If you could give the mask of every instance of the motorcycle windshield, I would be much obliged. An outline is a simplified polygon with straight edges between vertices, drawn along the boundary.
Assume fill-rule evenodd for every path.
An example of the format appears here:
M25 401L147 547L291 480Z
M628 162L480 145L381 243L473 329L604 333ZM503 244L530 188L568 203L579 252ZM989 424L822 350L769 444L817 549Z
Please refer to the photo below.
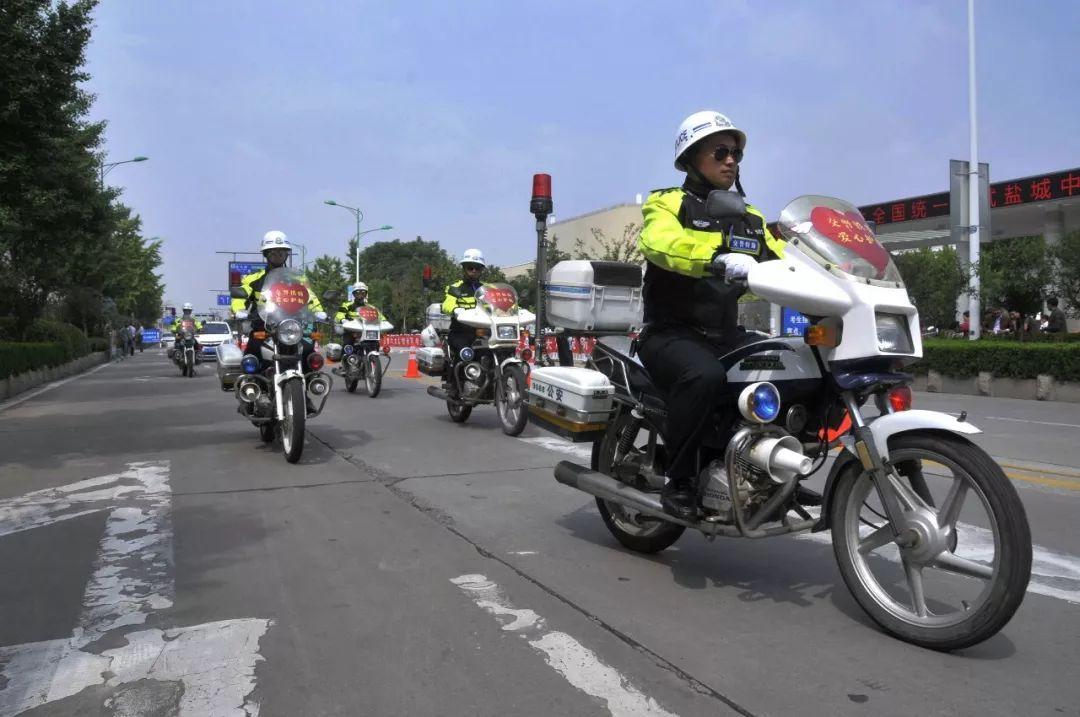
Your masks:
M191 338L196 332L195 321L192 319L186 319L179 322L178 330L183 338Z
M846 201L826 196L806 195L797 198L788 204L781 213L777 228L785 241L794 242L809 256L827 268L861 280L881 281L903 286L903 281L889 253L878 241L874 233L858 209Z
M518 298L516 290L508 284L497 283L484 286L477 293L478 306L482 307L494 316L499 317L510 317L517 316L518 308L517 302Z
M258 308L259 315L270 328L287 319L294 319L302 323L314 322L314 313L310 306L311 294L301 273L295 269L284 267L271 270L266 276L262 289L259 293Z

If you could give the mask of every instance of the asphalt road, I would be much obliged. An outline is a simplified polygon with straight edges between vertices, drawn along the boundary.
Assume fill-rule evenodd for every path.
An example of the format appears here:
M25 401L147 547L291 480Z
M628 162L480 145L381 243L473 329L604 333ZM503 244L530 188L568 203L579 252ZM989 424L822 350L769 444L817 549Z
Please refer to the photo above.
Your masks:
M236 414L234 397L219 390L211 365L187 380L162 356L150 351L0 407L0 715L832 715L1080 715L1080 533L1076 530L1080 493L1080 409L1076 405L918 394L917 406L960 413L987 432L975 439L1002 463L1023 497L1037 547L1032 590L1006 630L980 646L949 655L916 648L884 635L866 618L842 584L826 537L710 542L688 533L670 550L649 558L623 550L606 531L589 496L555 483L551 466L581 450L530 428L518 440L501 435L493 408L478 408L464 426L451 423L443 405L424 393L428 382L388 376L382 396L348 395L338 381L325 413L312 422L303 461L293 467Z

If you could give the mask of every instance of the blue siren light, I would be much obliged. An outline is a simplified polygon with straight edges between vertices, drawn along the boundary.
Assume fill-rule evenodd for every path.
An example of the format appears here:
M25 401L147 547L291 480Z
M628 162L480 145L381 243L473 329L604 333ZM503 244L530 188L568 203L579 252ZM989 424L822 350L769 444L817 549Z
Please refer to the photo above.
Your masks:
M253 374L257 372L260 364L259 360L256 356L248 354L244 356L241 361L241 367L246 374Z
M770 383L763 383L754 388L750 402L750 408L755 417L764 424L776 419L780 412L780 396L775 386Z
M353 353L354 352L354 348L352 344L347 344L343 347L343 351L344 355L349 355Z
M459 355L462 361L471 361L474 356L474 352L472 348L468 347L465 347L460 350Z

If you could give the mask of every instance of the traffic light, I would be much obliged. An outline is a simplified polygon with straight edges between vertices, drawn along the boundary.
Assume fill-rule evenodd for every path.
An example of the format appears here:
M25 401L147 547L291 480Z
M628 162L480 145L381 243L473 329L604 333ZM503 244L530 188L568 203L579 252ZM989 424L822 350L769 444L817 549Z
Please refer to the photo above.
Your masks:
M422 286L424 290L432 290L433 276L432 266L428 265L425 265L422 274Z

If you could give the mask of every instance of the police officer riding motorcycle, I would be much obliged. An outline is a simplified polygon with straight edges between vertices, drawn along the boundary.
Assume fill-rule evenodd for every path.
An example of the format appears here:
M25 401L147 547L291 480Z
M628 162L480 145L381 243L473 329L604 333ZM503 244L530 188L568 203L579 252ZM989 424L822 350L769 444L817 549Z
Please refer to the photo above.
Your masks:
M688 116L678 129L674 166L687 175L681 186L653 191L643 205L644 222L638 246L648 262L643 285L645 328L638 340L638 354L656 385L668 394L669 446L666 484L661 496L664 508L687 520L697 514L696 472L699 441L717 398L726 391L726 369L716 359L746 341L745 333L737 324L738 299L746 289L729 283L745 277L751 264L782 255L782 243L769 233L763 214L747 202L745 214L735 222L711 220L705 210L709 191L735 189L745 197L738 174L747 138L725 115L707 110Z

